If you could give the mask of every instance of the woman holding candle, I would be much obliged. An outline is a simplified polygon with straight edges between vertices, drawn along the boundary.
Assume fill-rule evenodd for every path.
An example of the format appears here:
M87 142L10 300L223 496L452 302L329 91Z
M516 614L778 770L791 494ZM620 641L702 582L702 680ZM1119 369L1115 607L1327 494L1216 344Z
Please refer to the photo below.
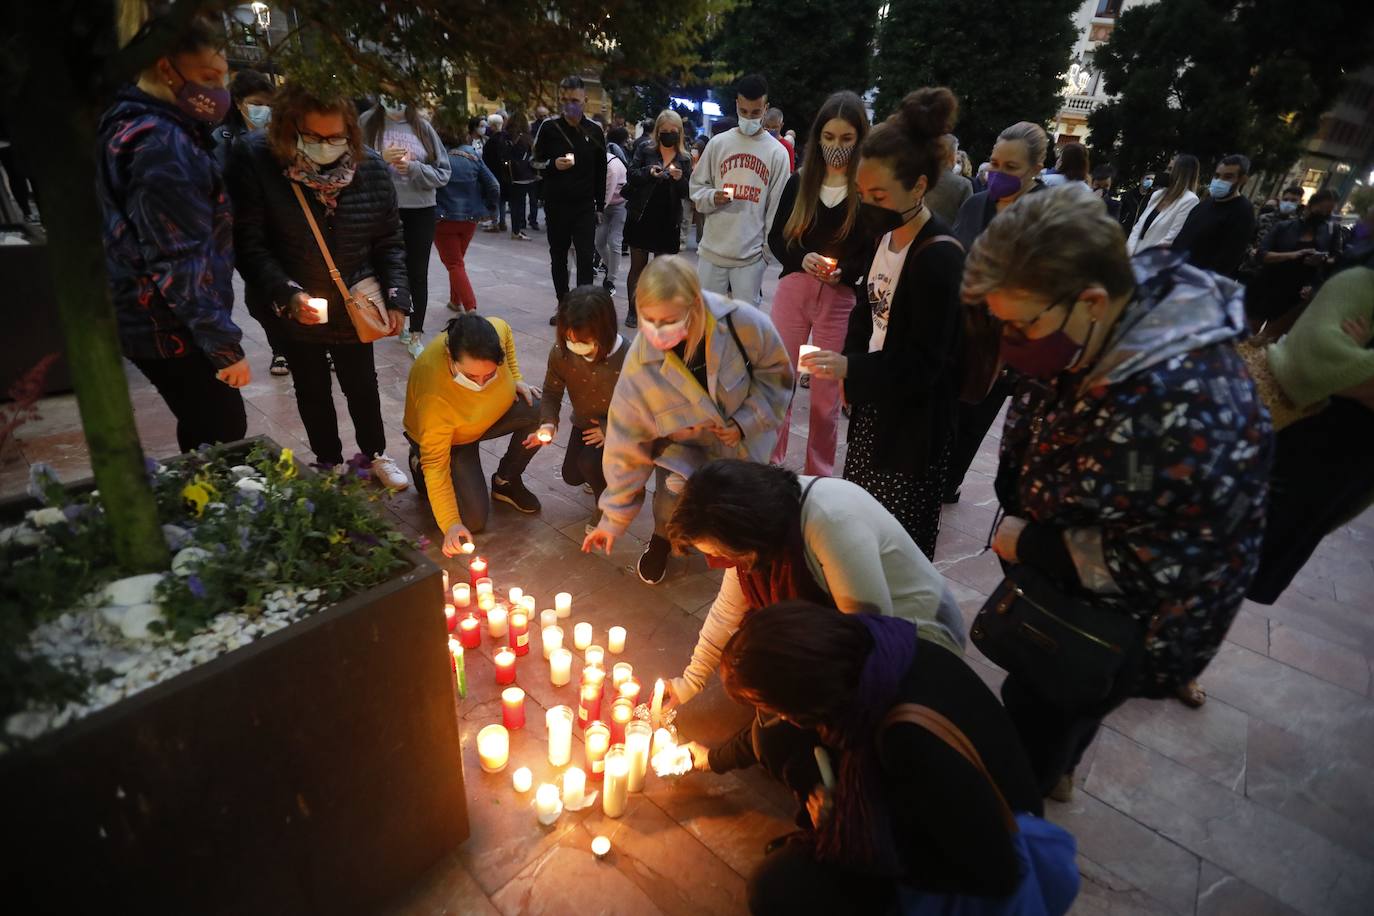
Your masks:
M698 467L714 457L734 457L766 462L771 455L793 385L792 366L777 331L763 313L743 303L702 291L695 269L684 259L668 255L652 261L639 279L638 300L642 331L631 346L610 407L603 467L608 485L599 502L603 520L584 540L584 552L599 547L608 552L638 514L650 474L657 474L654 501L655 533L636 566L641 579L651 585L663 580L671 547L666 524L684 483Z
M630 251L631 260L627 280L628 311L625 323L627 327L636 327L638 323L636 304L638 278L652 256L678 254L681 245L680 222L683 202L688 199L692 160L683 147L683 121L673 110L664 110L658 115L647 141L637 144L628 171L624 195L627 200L623 238Z
M1079 883L1071 835L1042 819L1042 799L1016 731L996 697L957 654L923 636L909 622L886 616L844 614L804 601L777 604L751 614L726 646L720 668L730 696L759 708L761 717L728 745L711 751L690 744L695 767L722 773L758 763L792 789L804 809L798 819L807 829L774 842L748 882L748 902L752 913L855 913L956 911L961 897L998 898L978 900L978 912L1067 912ZM833 762L834 786L825 786L815 751L819 744Z
M561 302L557 312L556 341L549 353L541 403L539 432L526 438L525 448L535 448L555 439L565 390L572 405L571 426L562 467L562 477L569 486L587 486L598 500L606 485L602 469L606 425L611 399L630 347L617 331L615 308L609 293L592 285L574 288ZM600 520L600 511L595 509L586 527L588 534Z
M895 113L872 130L864 141L857 179L867 225L881 238L867 271L867 306L852 310L843 350L811 353L802 361L817 380L840 381L845 400L853 407L844 475L873 494L902 524L932 561L939 529L942 490L958 395L958 355L962 337L959 285L964 254L949 228L924 205L924 195L945 171L943 136L953 128L958 101L947 88L926 88L907 94Z
M769 248L783 267L770 313L796 369L801 346L811 339L821 350L842 351L850 316L857 300L858 287L872 255L873 237L862 220L855 177L859 161L858 151L870 128L862 102L853 92L836 92L821 106L809 135L803 166L786 181L768 237ZM817 380L810 388L810 411L805 468L807 475L833 475L840 402L839 385L833 380ZM780 464L786 456L789 435L779 436L771 461ZM789 429L790 404L781 428Z
M344 95L321 95L289 83L277 95L268 129L245 136L232 152L228 177L233 202L236 263L249 291L270 301L278 323L278 341L290 364L298 409L317 463L332 467L344 462L330 378L336 374L355 428L358 449L371 462L371 473L389 489L405 489L410 481L385 451L386 441L372 343L361 342L340 289L365 291L385 305L391 335L399 332L411 305L396 194L383 159L364 146L353 101ZM320 231L341 281L335 281L305 209ZM311 298L327 299L327 322L308 303Z

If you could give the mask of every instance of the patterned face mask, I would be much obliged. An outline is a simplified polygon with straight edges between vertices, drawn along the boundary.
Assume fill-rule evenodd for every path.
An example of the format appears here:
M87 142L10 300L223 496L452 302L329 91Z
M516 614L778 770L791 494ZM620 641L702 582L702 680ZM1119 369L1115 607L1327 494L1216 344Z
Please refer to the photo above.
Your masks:
M828 166L838 170L846 168L852 156L856 144L829 144L822 142L820 146L822 154Z

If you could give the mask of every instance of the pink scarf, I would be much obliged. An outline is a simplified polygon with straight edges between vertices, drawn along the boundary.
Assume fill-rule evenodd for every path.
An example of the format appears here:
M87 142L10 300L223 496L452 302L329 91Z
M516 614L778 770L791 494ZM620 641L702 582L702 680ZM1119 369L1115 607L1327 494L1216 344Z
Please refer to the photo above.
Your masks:
M319 165L297 150L293 160L282 172L287 178L313 190L320 201L331 211L336 208L338 194L352 182L356 170L351 153L347 153L325 171L321 171Z

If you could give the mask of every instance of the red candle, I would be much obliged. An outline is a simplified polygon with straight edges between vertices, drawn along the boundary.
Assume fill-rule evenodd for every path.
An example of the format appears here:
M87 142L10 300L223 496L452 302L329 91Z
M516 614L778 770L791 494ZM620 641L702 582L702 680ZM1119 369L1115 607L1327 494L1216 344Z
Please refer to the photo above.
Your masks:
M529 637L528 614L522 610L512 610L509 615L508 622L509 642L510 646L515 652L517 656L527 655L529 651Z
M593 721L587 727L584 734L584 747L587 765L587 780L600 782L604 778L605 757L610 745L610 732L606 725L599 721Z
M522 728L525 723L525 713L524 709L525 693L520 687L507 687L501 694L503 713L503 725L508 729Z
M447 631L451 633L456 629L457 621L456 608L451 604L446 604L444 609Z
M470 564L470 584L475 588L477 580L488 576L488 564L486 560L480 557L475 557Z
M633 720L633 703L625 697L618 697L612 704L610 723L610 740L612 745L625 744L625 732L627 725Z
M605 677L604 669L589 667L585 667L583 673L582 680L582 684L594 686L596 690L596 704L599 708L604 699Z
M515 669L516 657L513 651L508 648L502 648L497 650L494 656L495 672L495 677L497 685L509 685L515 682L516 673Z
M632 704L637 704L641 688L639 681L632 676L621 683L619 690L619 696L627 698L631 700Z
M601 694L601 686L583 683L580 689L578 716L578 725L585 729L593 722L600 718Z
M460 642L465 649L477 648L481 641L481 635L480 620L474 615L470 613L463 617L458 627Z

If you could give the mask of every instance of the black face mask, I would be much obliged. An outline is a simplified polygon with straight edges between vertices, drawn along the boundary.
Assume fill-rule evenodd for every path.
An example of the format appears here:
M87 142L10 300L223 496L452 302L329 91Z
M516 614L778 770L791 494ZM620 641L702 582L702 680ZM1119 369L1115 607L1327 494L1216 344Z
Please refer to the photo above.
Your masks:
M680 135L674 131L668 131L659 133L659 142L662 147L669 148L676 148L680 139Z
M919 202L914 206L903 211L898 211L870 203L860 203L860 218L867 229L876 235L880 236L896 230L918 215L923 207L923 202Z

